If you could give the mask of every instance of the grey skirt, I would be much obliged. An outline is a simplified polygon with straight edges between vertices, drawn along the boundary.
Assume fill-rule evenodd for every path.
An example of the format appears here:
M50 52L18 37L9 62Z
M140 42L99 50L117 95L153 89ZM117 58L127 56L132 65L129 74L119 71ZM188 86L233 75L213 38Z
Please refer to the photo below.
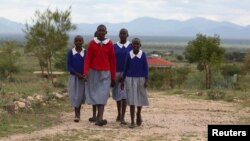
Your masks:
M72 106L77 107L81 106L80 105L85 103L85 82L83 80L79 80L75 75L69 75L68 82L68 92L70 100Z
M122 76L123 73L121 72L117 72L116 75L116 83L114 87L113 89L112 87L112 98L117 101L119 101L123 99L127 99L126 90L124 85L124 89L122 91L121 88L121 82L120 84L119 80Z
M127 97L127 101L128 105L143 106L148 106L149 104L146 88L144 87L145 79L144 77L126 77L125 81L126 87Z
M89 72L88 76L88 80L86 83L85 93L86 95L86 102L89 104L95 105L98 104L106 105L107 101L109 97L111 80L111 75L110 71L100 71L92 69L90 69Z

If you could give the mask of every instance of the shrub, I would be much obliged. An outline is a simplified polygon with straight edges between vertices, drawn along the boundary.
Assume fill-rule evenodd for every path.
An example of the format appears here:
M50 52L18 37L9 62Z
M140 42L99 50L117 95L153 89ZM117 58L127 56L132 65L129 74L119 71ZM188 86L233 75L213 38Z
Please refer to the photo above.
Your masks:
M225 96L225 92L218 90L209 90L207 93L208 98L214 100L224 99Z

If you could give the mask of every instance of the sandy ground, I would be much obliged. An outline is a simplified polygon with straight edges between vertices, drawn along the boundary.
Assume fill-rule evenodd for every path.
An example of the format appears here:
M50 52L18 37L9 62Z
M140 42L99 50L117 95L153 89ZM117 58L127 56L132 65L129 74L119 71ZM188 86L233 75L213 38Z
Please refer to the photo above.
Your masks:
M38 131L27 134L17 134L0 139L0 141L30 141L39 140L43 137L52 136L51 140L53 140L53 136L68 135L72 136L75 131L85 135L83 140L106 140L121 141L119 140L135 141L139 140L142 141L147 140L152 141L156 140L173 141L207 141L207 128L208 124L239 124L242 119L250 117L250 109L241 107L238 103L229 103L220 101L216 101L193 99L187 99L177 95L171 96L163 96L161 91L156 93L150 93L150 106L142 108L142 117L143 121L142 126L131 129L126 125L121 125L115 121L117 115L115 102L110 98L105 109L104 117L108 120L108 124L102 127L96 126L88 121L88 118L91 117L91 105L86 105L82 106L81 114L82 114L80 123L73 123L73 113L61 113L61 124ZM130 122L129 108L127 108L126 121Z

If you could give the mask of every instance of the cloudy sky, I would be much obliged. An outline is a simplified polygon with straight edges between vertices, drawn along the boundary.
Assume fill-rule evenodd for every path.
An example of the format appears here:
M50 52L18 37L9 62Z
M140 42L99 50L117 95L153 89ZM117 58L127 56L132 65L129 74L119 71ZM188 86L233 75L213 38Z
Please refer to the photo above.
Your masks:
M48 8L53 9L57 8L60 10L67 10L71 5L72 23L97 23L108 22L113 23L128 22L136 18L141 17L153 17L161 19L173 19L181 21L196 17L201 17L213 20L220 21L226 21L234 23L240 25L250 25L250 0L0 0L0 17L6 18L10 20L22 23L29 22L34 15L35 10L43 11Z

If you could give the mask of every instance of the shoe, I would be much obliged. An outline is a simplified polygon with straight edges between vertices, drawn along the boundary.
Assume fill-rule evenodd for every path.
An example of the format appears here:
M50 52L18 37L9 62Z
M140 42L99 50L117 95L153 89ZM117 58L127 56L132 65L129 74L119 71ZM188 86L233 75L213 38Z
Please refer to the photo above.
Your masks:
M123 119L120 123L120 124L125 125L127 125L127 121L126 123Z
M92 122L96 122L97 120L97 118L93 117L89 118L89 121Z
M95 125L102 126L107 124L107 120L99 120L95 122Z
M129 127L130 128L135 128L136 127L134 123L131 123Z
M75 117L74 122L79 122L80 118L79 117Z
M103 121L103 125L106 125L107 124L107 120L105 119L103 120L101 121Z

